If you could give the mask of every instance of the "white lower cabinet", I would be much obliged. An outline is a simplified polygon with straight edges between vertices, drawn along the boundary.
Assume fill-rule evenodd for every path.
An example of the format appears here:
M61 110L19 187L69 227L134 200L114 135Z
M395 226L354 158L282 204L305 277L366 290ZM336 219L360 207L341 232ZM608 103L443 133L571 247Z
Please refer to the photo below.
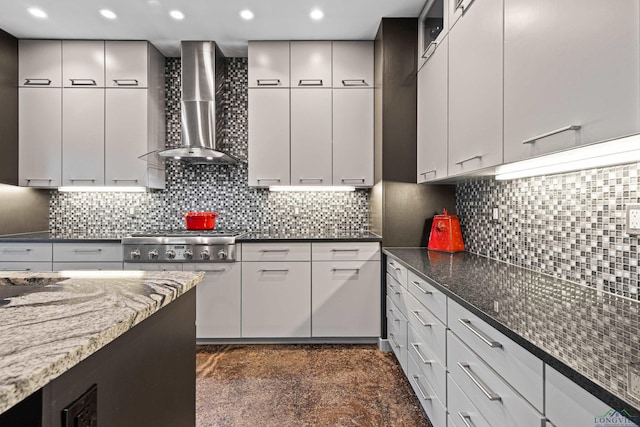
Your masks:
M410 383L429 419L434 426L438 427L447 425L447 411L445 405L439 399L427 381L423 373L418 366L418 362L415 361L412 355L408 356L408 378Z
M124 263L124 270L131 270L154 271L182 271L183 267L181 263Z
M53 271L80 270L123 270L123 262L53 262Z
M392 349L403 371L407 374L408 370L407 361L408 355L407 344L408 340L407 333L407 327L408 323L406 318L400 309L395 305L391 299L387 296L386 302L387 336Z
M79 243L53 243L53 271L70 270L123 270L123 255L121 243L104 243L83 242Z
M467 427L471 426L482 427L491 427L491 424L484 419L478 410L453 380L448 379L447 387L447 407L450 417L449 427Z
M242 262L242 338L278 338L311 337L311 262Z
M442 402L446 402L446 370L443 365L435 356L426 344L420 338L409 322L408 327L407 345L409 357L413 357L425 380Z
M196 287L197 294L196 307L196 339L225 338L239 338L241 334L241 263L188 263L183 266L183 271L205 271L205 280Z
M29 272L41 272L52 271L52 262L25 261L16 261L12 262L0 262L0 271Z
M18 271L27 272L31 271L35 272L52 271L52 243L17 243L6 243L0 244L0 271Z

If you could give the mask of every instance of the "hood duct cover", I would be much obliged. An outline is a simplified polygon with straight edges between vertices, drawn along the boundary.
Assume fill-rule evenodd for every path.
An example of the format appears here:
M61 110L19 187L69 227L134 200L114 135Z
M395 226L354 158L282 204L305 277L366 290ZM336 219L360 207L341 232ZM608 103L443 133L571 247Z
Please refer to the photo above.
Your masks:
M219 149L224 139L224 112L222 98L226 76L226 59L214 41L183 41L181 59L181 87L182 91L181 110L181 146L159 151L158 155L169 158L174 158L191 164L235 164L241 160Z

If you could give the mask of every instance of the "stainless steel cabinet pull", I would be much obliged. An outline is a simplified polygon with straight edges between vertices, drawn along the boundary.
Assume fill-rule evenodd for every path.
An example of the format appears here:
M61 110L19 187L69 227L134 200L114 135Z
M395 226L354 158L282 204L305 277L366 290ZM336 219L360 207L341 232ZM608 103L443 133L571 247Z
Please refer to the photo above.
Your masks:
M365 183L367 179L363 178L341 178L341 182L343 183L348 182L358 182Z
M456 165L460 165L466 162L477 159L481 159L482 157L482 155L477 155L460 161L455 163Z
M94 182L97 180L95 179L69 179L69 181L73 183L74 182Z
M420 322L424 327L430 327L434 326L434 323L426 323L419 315L419 311L411 311L411 312Z
M288 252L291 250L289 249L261 249L260 252L263 253L273 253Z
M436 169L432 169L434 170L430 170L425 172L420 173L421 176L425 176L434 173L432 174L436 175Z
M464 4L464 0L456 0L456 10L458 9L462 9L462 13L465 14L468 9L474 1L475 0L470 0L466 6Z
M73 249L73 252L76 253L91 253L102 252L102 250L101 248L98 248L94 249Z
M399 318L395 317L393 309L389 309L389 313L391 314L391 318L392 317L394 322L399 322L400 320Z
M68 79L71 81L71 85L74 86L96 86L97 84L95 80L93 79Z
M138 182L138 179L113 179L111 180L117 183L118 182Z
M389 334L389 338L392 343L394 347L395 348L399 349L400 347L401 346L397 344L394 338L395 336L395 334L391 333Z
M221 273L226 271L226 269L222 268L220 269L204 270L206 272L210 272Z
M461 412L458 412L459 417L461 418L466 427L475 427L475 424L471 421L471 417L469 414Z
M361 268L332 268L332 271L336 272L337 271L354 271L358 273L359 273L360 269Z
M138 86L139 84L138 80L136 79L114 79L113 82L114 82L116 86Z
M288 269L260 269L259 272L287 272L290 270Z
M493 348L498 348L502 347L501 343L496 341L492 339L482 332L478 330L471 325L471 321L467 319L457 319L462 324L479 338L488 345Z
M257 79L257 85L260 86L276 86L280 85L281 82L280 79Z
M421 57L428 60L433 53L434 53L438 43L437 41L432 41L427 46L424 51Z
M415 281L410 282L416 287L423 293L426 295L431 295L432 293L432 292L425 289L421 287L419 282Z
M425 360L423 356L419 349L419 343L411 343L412 346L415 350L421 360L423 364L431 364L435 362L432 360Z
M9 271L24 272L31 271L31 269L27 268L20 269L12 268L0 268L0 271Z
M560 133L570 130L577 130L581 129L581 125L570 125L563 127L531 138L527 139L522 142L522 144L528 144L533 143L540 139Z
M391 285L388 285L394 293L394 294L398 295L402 293L400 291L396 291L395 287Z
M343 86L368 86L368 85L365 80L366 79L343 79L342 82Z
M356 248L353 249L331 249L332 252L357 252L360 250Z
M419 391L424 401L425 400L431 400L432 398L427 396L422 389L419 382L419 376L415 375L412 376Z
M27 178L26 180L27 182L36 181L43 181L52 182L53 180L54 179L46 178Z
M268 181L274 181L279 182L282 180L278 178L257 178L256 180L257 182Z
M51 84L53 80L47 79L39 79L25 78L25 82L24 85L27 86L47 86Z
M301 182L306 181L319 181L321 182L325 179L321 178L299 178L300 183Z
M321 79L302 79L300 80L299 81L299 86L322 86L323 84L323 80Z
M16 249L6 248L8 249L3 249L3 252L6 253L22 253L27 252L27 253L32 251L32 249L28 248L23 248L25 249L19 248L21 249Z
M479 378L471 371L468 363L464 362L459 362L458 365L465 373L476 385L488 399L492 401L497 400L501 400L501 397L485 385L483 381Z

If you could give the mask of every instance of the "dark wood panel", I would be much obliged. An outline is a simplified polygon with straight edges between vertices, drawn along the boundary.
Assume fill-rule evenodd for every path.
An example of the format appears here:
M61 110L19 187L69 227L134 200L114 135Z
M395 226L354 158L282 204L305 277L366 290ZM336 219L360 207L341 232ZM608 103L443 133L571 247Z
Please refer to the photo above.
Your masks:
M18 181L18 91L17 87L18 71L18 40L7 32L0 30L0 183L16 185Z

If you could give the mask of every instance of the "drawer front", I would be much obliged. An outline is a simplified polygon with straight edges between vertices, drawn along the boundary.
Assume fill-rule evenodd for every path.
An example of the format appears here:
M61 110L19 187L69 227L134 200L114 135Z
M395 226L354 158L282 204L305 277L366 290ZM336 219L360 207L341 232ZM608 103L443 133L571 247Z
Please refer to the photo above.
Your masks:
M309 261L311 258L311 243L281 243L255 244L244 243L242 246L242 261L249 261Z
M447 412L444 405L439 399L427 382L424 376L419 368L417 363L411 355L408 359L408 379L421 404L433 426L439 427L446 426Z
M543 362L458 304L449 299L448 304L448 327L463 341L470 347L490 366L500 375L504 378L539 411L543 411Z
M434 355L438 361L442 366L446 366L446 328L431 311L427 309L410 294L404 294L407 309L406 316L409 323L420 338L423 343Z
M386 315L387 319L391 321L395 325L395 329L399 329L397 325L400 325L403 321L406 325L407 320L403 313L391 299L387 295L386 302Z
M0 245L0 262L11 261L25 262L44 261L52 262L52 243L8 243Z
M405 288L407 287L408 270L397 261L391 258L387 258L386 272Z
M387 311L386 315L387 319L387 334L389 342L405 374L407 373L407 357L408 353L407 348L407 321L390 299L387 297Z
M407 346L409 355L413 358L429 386L434 390L441 402L446 402L446 370L420 338L411 325L409 323L408 328L408 339Z
M520 396L486 364L449 331L447 342L448 348L448 369L450 373L450 378L456 383L491 426L505 426L540 427L545 419L541 414Z
M365 242L341 243L343 242L333 243L322 242L320 243L312 243L312 259L315 261L329 261L352 260L359 260L363 261L370 260L380 260L380 244L376 242Z
M389 296L396 306L401 310L403 314L407 314L405 297L406 291L399 283L388 274L387 275L386 293L388 297Z
M155 271L182 271L183 267L181 263L124 263L124 270L132 270Z
M53 271L72 270L123 270L123 262L53 262Z
M470 426L483 427L492 427L482 416L478 410L452 379L448 376L447 392L448 390L447 401L447 407L453 424L449 424L450 427L466 427Z
M86 261L119 262L123 262L123 249L121 243L53 243L53 262L82 262Z
M409 270L407 286L410 293L427 308L438 317L441 322L445 323L447 320L447 296L438 290L427 281L421 278Z
M4 271L33 272L38 272L53 271L51 262L27 261L29 262L0 262L0 272Z

